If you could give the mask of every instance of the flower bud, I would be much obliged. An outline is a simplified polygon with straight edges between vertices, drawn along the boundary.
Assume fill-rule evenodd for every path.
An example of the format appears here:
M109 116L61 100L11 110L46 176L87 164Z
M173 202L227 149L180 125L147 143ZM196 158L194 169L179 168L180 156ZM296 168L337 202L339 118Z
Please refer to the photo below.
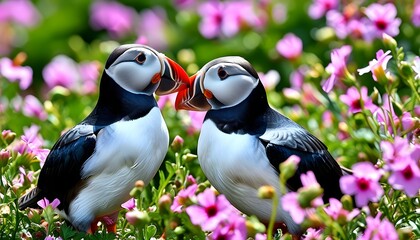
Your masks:
M273 186L269 185L263 185L265 186L261 186L258 190L258 197L262 199L272 199L275 195L275 190Z
M164 194L166 195L162 195L159 199L158 202L158 206L161 211L165 211L169 210L169 209L172 204L172 200L169 194Z
M175 234L180 235L184 233L185 232L185 228L181 226L177 226L174 230Z
M255 216L251 216L246 222L247 233L250 237L254 236L258 233L263 233L267 230L266 229L265 225L260 222Z
M135 187L139 189L139 190L143 190L144 186L145 185L143 180L139 180L135 182Z
M301 188L298 193L298 199L297 199L301 207L304 208L311 207L311 203L315 198L319 197L323 193L323 189L317 186L313 186L311 187Z
M127 212L125 216L127 220L131 225L136 226L141 226L146 224L150 222L150 218L147 212L143 211L139 211L138 209L135 209L132 211Z
M282 182L284 183L296 173L297 168L300 161L300 159L298 156L294 155L292 155L285 161L281 163L279 167L280 169L280 177Z
M392 51L396 50L397 47L397 43L395 39L389 35L385 33L383 33L382 38L384 44L387 48L392 50Z
M143 180L139 180L135 182L135 186L134 187L130 192L130 196L134 197L132 198L136 198L140 197L141 194L144 189L144 185L145 185Z
M386 85L389 84L389 80L387 75L383 67L381 66L376 66L378 67L374 67L372 70L373 75L376 77L378 83L382 85Z
M0 167L3 167L7 165L8 161L10 158L10 154L9 150L5 149L1 149L0 152Z
M2 137L5 141L8 145L9 144L14 141L15 137L16 137L16 133L15 133L10 130L3 130L2 133Z
M399 238L400 239L414 239L415 237L415 236L412 229L409 227L405 227L403 228L399 228L397 231Z
M405 61L401 61L400 70L403 77L404 75L404 78L408 78L413 77L413 70L411 64Z
M173 151L178 152L182 147L184 143L184 139L178 135L177 134L171 144L171 147Z
M185 162L190 162L196 159L197 159L197 155L189 153L186 154L182 156L182 160Z
M373 102L382 102L379 90L375 87L374 88L372 94L370 95L370 99L371 98Z

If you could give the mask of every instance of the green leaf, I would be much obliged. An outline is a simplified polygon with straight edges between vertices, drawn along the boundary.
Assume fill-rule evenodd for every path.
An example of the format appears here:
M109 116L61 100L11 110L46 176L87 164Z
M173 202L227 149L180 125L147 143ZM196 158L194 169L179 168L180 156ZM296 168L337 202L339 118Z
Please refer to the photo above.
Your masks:
M150 239L156 235L157 231L157 229L155 225L150 225L146 227L145 235L145 239Z

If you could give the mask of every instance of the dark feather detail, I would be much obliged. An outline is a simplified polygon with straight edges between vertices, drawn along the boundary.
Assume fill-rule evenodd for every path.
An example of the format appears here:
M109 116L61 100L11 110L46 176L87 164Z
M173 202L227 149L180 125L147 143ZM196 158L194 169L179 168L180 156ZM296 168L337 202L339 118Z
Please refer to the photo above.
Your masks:
M19 209L22 210L29 207L32 208L40 208L37 204L37 202L43 198L42 195L42 194L39 188L34 188L23 196L19 198L18 203Z
M340 166L331 155L328 151L326 146L317 138L308 132L302 127L276 111L270 108L265 114L265 119L269 121L267 130L264 134L260 136L260 140L265 143L266 147L267 157L276 170L279 171L279 165L292 155L300 156L300 162L296 174L286 183L291 190L295 191L302 186L300 179L300 175L309 171L314 172L317 180L324 190L324 201L328 201L329 198L340 198L342 195L339 185L339 179L343 174Z

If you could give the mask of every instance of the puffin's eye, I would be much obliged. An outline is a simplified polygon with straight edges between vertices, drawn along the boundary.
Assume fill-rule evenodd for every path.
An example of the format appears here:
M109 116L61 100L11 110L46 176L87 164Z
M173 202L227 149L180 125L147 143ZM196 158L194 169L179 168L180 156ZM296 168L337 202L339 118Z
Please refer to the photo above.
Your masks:
M146 56L142 51L136 58L135 60L140 64L143 64L146 60Z
M221 67L218 69L218 74L219 78L223 80L227 78L229 76L227 72Z

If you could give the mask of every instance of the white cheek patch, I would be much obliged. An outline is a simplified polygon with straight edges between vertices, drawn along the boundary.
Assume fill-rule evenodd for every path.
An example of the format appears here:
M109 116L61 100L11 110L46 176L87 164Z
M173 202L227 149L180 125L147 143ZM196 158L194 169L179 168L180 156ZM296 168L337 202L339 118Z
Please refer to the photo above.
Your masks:
M214 97L220 102L227 107L237 105L248 97L252 91L257 85L258 81L250 76L246 75L236 75L230 76L224 80L220 80L215 71L214 71L205 78L204 84L204 88L212 92Z
M112 66L105 70L106 72L116 83L127 91L137 94L142 92L150 83L153 76L161 71L159 62L155 61L154 63L150 64L139 65L138 63L132 62L123 62L116 65Z

